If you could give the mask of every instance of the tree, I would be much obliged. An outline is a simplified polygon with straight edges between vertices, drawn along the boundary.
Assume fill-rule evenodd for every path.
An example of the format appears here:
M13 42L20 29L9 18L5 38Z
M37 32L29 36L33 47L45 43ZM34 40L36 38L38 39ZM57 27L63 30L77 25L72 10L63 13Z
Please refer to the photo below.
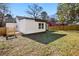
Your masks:
M37 5L38 4L31 4L33 5L29 5L28 8L29 10L26 12L33 17L35 19L39 18L41 12L43 8L42 7Z
M48 15L46 11L42 11L44 12L41 12L41 17L43 20L47 20Z
M77 3L75 4L76 8L75 6L76 13L75 11L76 15L76 21L78 21L79 23L79 4Z
M67 4L59 4L57 9L57 13L59 21L62 22L64 22L69 19L66 19L70 17L68 17L70 12L69 5Z
M1 14L0 19L1 23L0 21L1 24L0 25L3 26L4 26L5 22L5 15L8 11L8 6L5 2L5 5L4 3L0 3L0 16Z
M78 21L79 19L79 4L75 3L62 3L64 4L59 4L57 10L58 19L62 22L73 23L74 21Z

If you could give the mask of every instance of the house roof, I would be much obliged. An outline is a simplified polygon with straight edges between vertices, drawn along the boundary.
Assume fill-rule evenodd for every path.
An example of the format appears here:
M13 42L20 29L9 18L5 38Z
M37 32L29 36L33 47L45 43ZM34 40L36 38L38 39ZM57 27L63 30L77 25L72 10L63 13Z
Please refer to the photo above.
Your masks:
M47 20L37 19L27 17L21 16L16 16L16 18L18 18L20 20L25 19L34 20L38 22L47 22Z

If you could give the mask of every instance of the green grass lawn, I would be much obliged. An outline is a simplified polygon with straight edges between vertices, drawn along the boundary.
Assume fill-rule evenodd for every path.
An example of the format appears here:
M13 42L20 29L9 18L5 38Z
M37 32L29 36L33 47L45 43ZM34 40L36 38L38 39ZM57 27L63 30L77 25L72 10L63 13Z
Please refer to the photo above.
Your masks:
M72 55L77 56L78 55L79 57L79 31L49 31L49 32L37 34L27 35L20 36L16 39L12 39L8 40L0 41L0 55L44 55L42 56L47 55L57 55L70 56L74 56Z
M63 55L79 55L79 39L78 35L79 37L79 32L75 31L66 31L68 32L64 31L59 31L54 33L64 34L62 33L66 34L67 34L67 35L63 37L58 39L58 40L55 41L50 43L49 45L52 46L54 46L59 49L58 52L59 52Z

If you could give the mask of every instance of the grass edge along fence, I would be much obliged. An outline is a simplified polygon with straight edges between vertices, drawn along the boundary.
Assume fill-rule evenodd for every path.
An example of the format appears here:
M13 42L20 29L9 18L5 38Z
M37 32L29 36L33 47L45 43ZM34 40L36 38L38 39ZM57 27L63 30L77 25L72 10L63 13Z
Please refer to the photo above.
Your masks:
M79 30L79 25L59 25L61 26L56 25L54 26L50 26L48 27L50 31L57 30L66 30L64 31L71 30Z

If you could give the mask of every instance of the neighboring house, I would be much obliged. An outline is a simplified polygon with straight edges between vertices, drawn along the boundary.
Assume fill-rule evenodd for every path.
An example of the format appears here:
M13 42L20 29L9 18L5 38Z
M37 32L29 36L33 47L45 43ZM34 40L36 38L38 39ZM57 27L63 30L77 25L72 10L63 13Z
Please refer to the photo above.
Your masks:
M54 22L50 22L52 21L48 22L48 26L53 26L57 24Z
M13 16L7 15L5 17L5 23L16 23L16 18L11 17Z
M4 27L6 23L16 23L16 19L14 18L9 14L8 14L4 16L4 15L0 13L0 27Z
M64 25L68 25L68 24L64 22L64 23L59 22L55 22L49 21L48 24L48 26L59 26Z
M41 32L45 32L47 29L47 25L46 20L36 19L25 17L20 16L16 16L16 20L17 28L18 31L24 34L28 34Z

